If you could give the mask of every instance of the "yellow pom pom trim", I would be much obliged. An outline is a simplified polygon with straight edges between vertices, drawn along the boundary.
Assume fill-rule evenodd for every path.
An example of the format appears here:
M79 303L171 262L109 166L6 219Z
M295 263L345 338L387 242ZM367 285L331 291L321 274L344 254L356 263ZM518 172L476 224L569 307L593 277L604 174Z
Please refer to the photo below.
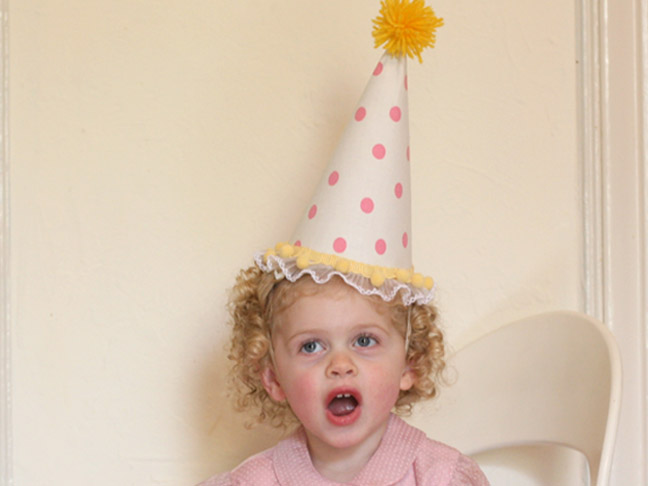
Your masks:
M296 263L298 268L303 269L308 268L309 264L308 256L302 255L296 259Z
M283 258L288 258L292 256L293 254L293 249L292 245L288 244L283 244L279 250L279 255Z
M406 283L410 281L411 277L411 272L407 270L403 269L398 269L396 273L396 278L400 281L404 283Z
M343 273L348 273L350 267L350 263L347 259L341 259L336 262L335 267L336 270Z
M382 272L378 269L374 269L374 271L370 279L371 283L376 287L378 287L382 286L385 281L385 277Z
M276 254L276 252L272 249L268 249L264 255L264 261L267 263L269 257L271 256L275 256Z
M421 274L417 273L413 275L411 284L418 288L423 287L424 282L424 278Z
M375 40L375 48L385 44L385 50L394 56L400 57L406 55L412 59L415 55L421 63L422 61L420 54L426 47L434 47L436 39L436 28L443 26L443 19L436 17L431 7L425 5L424 0L382 0L379 16L373 20L374 26L372 34Z
M321 264L329 266L344 274L354 273L368 278L375 287L381 287L387 279L395 279L403 283L411 284L416 287L425 287L431 291L434 281L429 277L424 277L420 274L414 273L412 269L392 268L366 264L330 254L318 252L305 247L292 245L288 243L282 242L276 245L274 249L267 250L263 258L266 263L270 256L279 256L285 259L295 258L297 267L303 270L313 265Z

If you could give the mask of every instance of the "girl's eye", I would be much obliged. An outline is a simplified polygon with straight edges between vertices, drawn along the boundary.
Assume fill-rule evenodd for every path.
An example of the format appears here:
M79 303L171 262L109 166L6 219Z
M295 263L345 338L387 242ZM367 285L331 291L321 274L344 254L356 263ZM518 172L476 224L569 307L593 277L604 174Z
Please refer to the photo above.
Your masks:
M376 339L370 336L366 335L363 335L358 337L356 341L356 345L360 347L370 347L376 345L377 343Z
M322 350L322 346L319 342L315 341L311 341L304 343L301 348L301 351L307 354L312 354L318 352Z

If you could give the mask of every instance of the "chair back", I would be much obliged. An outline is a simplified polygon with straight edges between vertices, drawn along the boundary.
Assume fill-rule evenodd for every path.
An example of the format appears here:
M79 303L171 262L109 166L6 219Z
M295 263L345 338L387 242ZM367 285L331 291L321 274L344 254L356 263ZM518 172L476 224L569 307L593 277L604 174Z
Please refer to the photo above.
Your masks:
M446 389L441 389L440 398L426 405L409 421L427 433L429 437L449 444L470 455L494 449L522 445L547 443L567 446L583 453L589 464L591 484L606 485L608 481L619 415L621 390L621 367L618 349L612 334L601 322L581 313L561 311L532 316L501 327L458 350L448 360L450 371L456 372L456 382Z

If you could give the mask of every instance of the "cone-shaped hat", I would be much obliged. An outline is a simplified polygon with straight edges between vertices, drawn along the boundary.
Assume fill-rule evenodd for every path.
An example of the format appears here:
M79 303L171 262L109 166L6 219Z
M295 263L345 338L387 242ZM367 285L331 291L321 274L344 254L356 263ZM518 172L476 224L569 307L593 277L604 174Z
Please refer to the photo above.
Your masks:
M380 16L374 20L374 35L377 46L385 44L386 51L376 66L334 154L315 193L290 241L279 243L272 249L256 256L256 264L265 271L273 271L293 281L308 273L317 283L324 283L336 274L365 295L376 294L388 301L393 299L400 290L404 303L427 303L432 297L433 280L414 272L411 253L410 161L407 64L406 56L420 58L420 52L424 47L433 46L435 39L434 30L443 23L422 0L387 0L382 2Z

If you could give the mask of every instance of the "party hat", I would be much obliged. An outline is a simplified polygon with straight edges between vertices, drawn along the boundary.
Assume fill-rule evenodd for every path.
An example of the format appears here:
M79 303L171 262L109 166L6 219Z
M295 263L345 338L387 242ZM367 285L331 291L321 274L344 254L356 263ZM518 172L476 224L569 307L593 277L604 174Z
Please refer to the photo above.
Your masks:
M430 302L433 292L433 280L414 271L411 254L411 213L407 57L421 59L420 54L424 47L434 47L435 29L444 24L422 0L386 0L381 3L380 15L374 20L373 34L376 46L385 45L385 52L373 71L362 96L316 191L291 239L255 256L256 264L263 270L294 281L308 273L316 283L325 283L335 274L364 295L377 295L390 302L399 292L405 304Z

